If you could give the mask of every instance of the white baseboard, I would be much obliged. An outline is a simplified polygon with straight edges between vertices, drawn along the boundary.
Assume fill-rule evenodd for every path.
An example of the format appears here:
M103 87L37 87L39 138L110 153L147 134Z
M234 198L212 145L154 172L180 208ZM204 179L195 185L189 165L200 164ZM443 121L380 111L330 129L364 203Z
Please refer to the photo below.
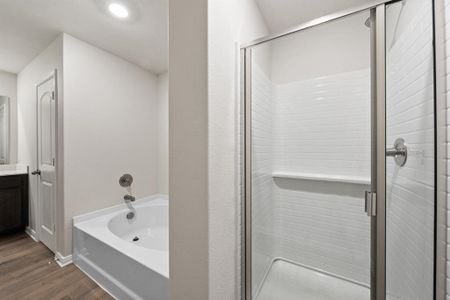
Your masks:
M28 235L36 242L39 242L39 239L36 231L33 229L29 227L26 227L25 232Z
M57 252L56 252L55 256L55 260L58 264L60 267L64 267L72 263L73 263L72 255L64 256L61 253Z

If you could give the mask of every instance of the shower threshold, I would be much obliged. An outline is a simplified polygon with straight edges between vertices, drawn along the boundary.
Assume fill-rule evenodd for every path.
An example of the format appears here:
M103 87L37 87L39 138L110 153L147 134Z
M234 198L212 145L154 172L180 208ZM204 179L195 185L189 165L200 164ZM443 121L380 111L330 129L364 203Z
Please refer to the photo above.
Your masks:
M349 300L359 300L370 299L370 291L367 286L312 269L281 258L277 258L272 262L256 297L257 300L276 300L280 299L287 300L340 300L344 299Z

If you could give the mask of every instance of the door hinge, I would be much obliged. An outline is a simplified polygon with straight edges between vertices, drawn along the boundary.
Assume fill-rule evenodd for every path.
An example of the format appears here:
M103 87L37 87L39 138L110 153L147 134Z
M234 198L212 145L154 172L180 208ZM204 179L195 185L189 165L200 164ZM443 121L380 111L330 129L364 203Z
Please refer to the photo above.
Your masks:
M55 93L56 92L52 91L52 99L55 100Z
M365 193L365 212L366 212L368 216L376 216L377 197L375 192L371 192L367 191Z

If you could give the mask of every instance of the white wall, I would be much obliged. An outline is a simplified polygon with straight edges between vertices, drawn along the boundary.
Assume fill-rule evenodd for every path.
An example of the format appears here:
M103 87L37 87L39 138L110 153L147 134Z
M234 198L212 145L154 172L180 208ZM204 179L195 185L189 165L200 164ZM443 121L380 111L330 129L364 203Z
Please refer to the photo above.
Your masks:
M0 71L0 96L6 96L10 98L9 103L9 109L10 113L9 118L9 130L10 134L9 141L9 160L11 164L17 163L17 125L18 127L17 120L17 75L8 72Z
M261 267L271 257L281 257L367 284L369 283L369 260L370 236L369 219L364 215L363 196L367 186L286 179L273 179L272 193L265 191L270 185L266 171L260 167L271 163L273 171L288 173L296 172L323 175L359 176L369 178L370 166L370 121L369 30L363 25L367 15L361 14L272 42L270 46L272 54L271 83L259 68L253 68L253 145L254 183L253 187L254 279L261 278ZM387 287L390 294L399 297L429 299L432 291L434 182L433 169L433 83L431 8L429 1L408 1L405 6L394 39L393 37L400 9L388 11L388 44L394 46L388 49L387 129L388 143L401 136L407 140L410 150L407 166L400 169L394 166L392 159L388 159ZM257 53L266 45L260 45L253 51ZM266 100L271 92L273 101Z
M253 0L216 1L210 0L208 6L208 130L209 172L208 176L209 200L209 282L210 286L209 299L237 299L239 294L240 280L240 264L239 253L240 235L239 218L240 208L238 195L239 191L239 134L239 63L239 44L268 34L268 30L256 4Z
M253 286L255 293L274 258L282 258L368 284L370 275L369 264L370 233L369 220L364 213L363 195L368 185L276 178L272 178L272 173L301 173L321 175L356 176L370 180L370 76L368 68L370 61L370 30L363 24L369 14L363 13L320 26L294 35L255 47L252 53L254 57L252 70L253 136ZM263 57L267 57L268 52L271 65L269 72L265 70Z
M239 79L238 75L239 41L251 39L264 35L267 31L254 1L211 1L202 0L186 2L174 0L169 2L170 58L169 110L170 122L170 219L171 299L234 299L238 297L240 281L239 258L239 215L238 192L239 188L238 169L238 112Z
M370 77L368 69L364 69L283 84L276 85L274 99L273 170L278 173L306 174L357 177L370 181ZM364 213L364 191L370 188L367 184L350 184L343 182L310 181L276 178L274 182L274 197L276 233L276 255L305 265L368 284L369 280L370 220ZM339 60L339 55L334 55L335 60ZM359 43L369 42L363 39Z
M157 162L158 166L157 183L158 193L165 194L169 194L169 176L168 172L169 158L169 114L168 116L169 97L168 91L169 77L168 72L158 75L157 100L157 135L158 139L157 144L158 149L157 154Z
M272 79L274 83L283 83L313 78L335 74L352 70L367 69L370 63L370 29L363 25L369 14L365 12L358 14L352 15L345 18L345 22L340 19L330 23L326 23L292 35L276 40L272 44Z
M157 102L158 79L155 75L124 60L68 35L64 33L64 172L65 236L64 255L71 253L71 239L72 217L94 210L122 203L126 190L118 185L118 178L125 173L130 173L135 178L131 189L137 198L157 193Z
M446 76L445 81L446 79L446 101L447 99L446 107L447 137L447 153L446 157L447 167L447 222L447 232L446 241L447 245L446 278L446 300L450 299L450 133L450 76L450 0L444 0L445 8L445 50Z
M404 138L408 146L408 159L405 167L399 168L391 158L387 158L386 227L386 283L387 293L393 297L427 299L433 298L434 230L434 160L434 106L433 33L432 6L431 1L407 1L401 15L388 6L386 27L395 27L398 17L405 24L397 30L395 39L393 33L387 36L387 41L394 40L387 48L386 67L386 114L387 126L386 131L388 148L399 137Z
M274 240L276 236L275 217L276 211L273 196L274 186L272 176L273 158L273 121L274 117L273 110L275 105L274 96L274 86L270 79L260 66L259 60L263 65L265 62L261 60L259 51L253 51L254 62L252 66L252 166L252 232L253 236L252 241L252 279L253 287L252 291L253 295L257 292L272 261L276 257Z
M208 84L208 51L207 46L208 24L208 0L170 0L169 5L169 118L169 218L170 298L174 300L203 300L209 297L209 258L208 217Z
M63 100L63 96L62 75L63 71L62 52L62 36L60 36L53 42L18 74L17 83L17 107L18 129L18 163L28 165L34 171L37 167L36 157L37 159L36 132L36 92L35 85L39 83L51 74L53 70L57 69L58 101L57 105L59 110ZM37 177L30 175L29 182L30 216L30 228L36 231L37 193ZM61 230L62 228L60 223L62 214L62 198L58 197L57 204L57 230L60 230L58 237L62 234ZM57 164L61 162L60 157L57 156ZM57 130L61 128L57 122ZM59 185L57 193L60 193Z

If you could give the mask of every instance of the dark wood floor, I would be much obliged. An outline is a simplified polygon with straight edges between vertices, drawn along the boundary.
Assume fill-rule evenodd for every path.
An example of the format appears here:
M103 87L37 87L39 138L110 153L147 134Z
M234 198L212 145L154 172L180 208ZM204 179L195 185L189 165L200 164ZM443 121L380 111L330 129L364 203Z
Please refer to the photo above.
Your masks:
M0 237L0 300L76 300L113 299L75 266L71 265L61 268L57 264L53 259L53 254L43 244L35 242L25 233L21 233L12 235Z

